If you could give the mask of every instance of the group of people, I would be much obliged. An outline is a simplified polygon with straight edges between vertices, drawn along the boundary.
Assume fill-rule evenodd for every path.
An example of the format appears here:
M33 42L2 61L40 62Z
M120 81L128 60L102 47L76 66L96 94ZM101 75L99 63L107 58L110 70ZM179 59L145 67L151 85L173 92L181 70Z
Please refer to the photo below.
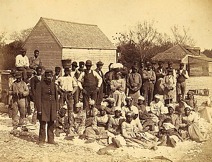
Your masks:
M189 91L186 97L186 79L189 78L187 70L184 69L184 64L181 63L178 70L174 69L170 61L167 68L163 67L163 62L158 62L158 68L156 68L149 62L137 64L136 62L129 70L120 63L114 63L109 65L109 71L104 74L102 70L104 63L100 61L96 63L96 70L91 69L93 65L91 60L84 61L79 62L79 67L76 61L69 62L63 64L63 68L59 67L55 67L55 71L45 69L45 72L40 58L38 49L34 51L34 56L27 61L26 51L22 49L22 53L16 57L16 71L11 71L10 107L12 111L13 128L16 129L20 126L24 126L26 116L32 114L32 123L40 122L39 141L39 145L44 145L46 138L46 123L47 125L47 135L48 143L55 145L54 136L60 136L61 133L65 133L65 139L69 140L77 136L80 138L85 139L87 143L96 141L100 143L108 146L112 144L118 147L125 145L137 145L144 148L156 149L158 145L167 145L175 148L177 141L182 141L189 138L196 141L201 142L206 140L206 133L200 129L199 124L198 110L196 104L193 94ZM34 108L32 113L32 103L34 103Z

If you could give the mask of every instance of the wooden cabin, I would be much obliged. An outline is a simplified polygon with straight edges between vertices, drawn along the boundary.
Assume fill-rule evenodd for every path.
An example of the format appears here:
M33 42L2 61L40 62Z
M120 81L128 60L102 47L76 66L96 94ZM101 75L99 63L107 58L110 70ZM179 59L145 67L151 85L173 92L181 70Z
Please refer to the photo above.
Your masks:
M152 58L152 60L157 62L160 61L168 62L169 61L173 62L173 67L177 69L179 68L179 64L182 63L184 63L185 64L190 76L208 76L209 74L209 63L212 59L209 58L200 52L200 48L194 47L184 46L180 45L176 45L161 53L159 53Z
M27 57L32 57L34 54L34 50L36 49L40 51L40 57L45 68L49 68L53 70L55 66L61 66L61 59L71 59L78 62L81 61L85 61L89 59L93 61L93 68L96 68L95 63L101 60L103 63L104 61L103 71L107 71L110 63L116 63L116 48L106 36L98 27L97 25L86 24L76 23L65 21L50 19L41 17L37 24L35 26L32 31L29 35L24 44L24 48L27 48Z

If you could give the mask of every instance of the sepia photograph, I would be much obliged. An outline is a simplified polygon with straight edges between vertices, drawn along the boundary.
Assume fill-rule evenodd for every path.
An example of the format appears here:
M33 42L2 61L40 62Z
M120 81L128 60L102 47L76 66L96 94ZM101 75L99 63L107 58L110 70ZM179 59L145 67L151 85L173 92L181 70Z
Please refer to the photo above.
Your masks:
M35 0L0 0L0 162L212 162L212 156L212 17L212 0Z

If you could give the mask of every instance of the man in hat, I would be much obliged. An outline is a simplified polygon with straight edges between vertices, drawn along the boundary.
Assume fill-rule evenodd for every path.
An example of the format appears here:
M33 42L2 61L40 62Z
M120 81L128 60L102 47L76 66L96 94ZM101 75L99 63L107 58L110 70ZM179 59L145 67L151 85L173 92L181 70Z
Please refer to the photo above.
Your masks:
M56 144L54 140L54 130L55 124L54 124L57 118L58 104L58 93L56 88L56 84L52 81L53 71L51 70L46 70L44 76L44 78L37 84L36 89L35 103L36 105L38 117L40 124L39 135L39 139L38 144L42 146L45 142L46 136L46 123L47 125L47 131L48 143L51 144Z
M90 98L96 101L97 97L97 93L99 90L102 83L102 79L96 71L92 70L91 69L92 65L92 61L91 60L87 60L85 65L86 67L86 69L80 75L78 79L78 83L79 87L83 94L83 106L87 113L89 106L89 100Z
M152 66L149 62L147 65L147 69L143 71L143 75L142 77L143 81L143 85L142 87L144 91L144 97L147 105L150 105L150 103L153 99L154 85L156 80L156 76L154 71L152 70Z
M64 76L59 77L57 81L56 82L57 86L58 85L60 93L60 107L62 107L65 103L66 102L68 109L68 117L70 117L70 115L73 111L73 103L74 105L73 99L73 95L77 89L78 88L77 84L76 79L75 79L71 76L70 75L70 70L69 68L65 68L64 71Z
M103 71L102 73L102 68L104 64L103 62L99 61L96 63L97 68L95 70L99 75L102 79L102 83L98 92L97 93L97 99L96 104L97 108L100 107L101 103L103 99L103 92L105 84L104 80L105 82Z
M42 64L41 60L39 56L39 50L35 49L37 50L34 50L34 56L29 58L29 66L32 70L33 68L35 71L38 66L42 66Z
M10 93L12 94L12 98L13 104L12 102L13 111L12 113L13 127L16 129L18 125L23 126L25 121L24 120L26 116L26 98L29 94L29 89L27 85L23 80L22 82L22 73L20 72L16 72L15 78L16 76L16 81L12 84ZM18 110L20 114L20 117L18 117Z
M15 64L16 68L18 71L22 71L23 73L23 80L26 81L27 75L27 70L29 67L29 60L27 56L26 55L26 51L25 49L21 49L20 52L22 54L18 54L15 59Z
M177 97L179 96L177 95L181 94L183 98L184 99L185 99L186 85L186 79L190 78L189 77L188 72L185 68L184 70L184 63L180 63L180 67L178 71L177 72L177 82L176 87ZM179 98L177 98L177 101L179 102Z
M132 96L133 102L132 104L134 105L137 105L138 98L140 95L140 90L142 85L142 81L141 76L138 72L138 68L136 66L132 66L132 72L128 75L127 82L127 87L129 88L129 92L128 94L131 98Z
M53 76L53 81L56 82L57 80L61 75L60 76L61 71L61 67L55 67L55 72Z

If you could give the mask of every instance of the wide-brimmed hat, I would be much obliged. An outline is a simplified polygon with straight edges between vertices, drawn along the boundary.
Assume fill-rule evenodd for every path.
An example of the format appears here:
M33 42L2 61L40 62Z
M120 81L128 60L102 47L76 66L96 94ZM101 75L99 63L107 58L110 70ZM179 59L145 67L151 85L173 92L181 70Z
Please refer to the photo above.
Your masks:
M99 61L95 64L101 66L105 64L101 61Z
M92 66L92 61L91 60L87 60L85 64L87 66Z

